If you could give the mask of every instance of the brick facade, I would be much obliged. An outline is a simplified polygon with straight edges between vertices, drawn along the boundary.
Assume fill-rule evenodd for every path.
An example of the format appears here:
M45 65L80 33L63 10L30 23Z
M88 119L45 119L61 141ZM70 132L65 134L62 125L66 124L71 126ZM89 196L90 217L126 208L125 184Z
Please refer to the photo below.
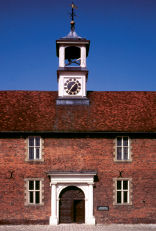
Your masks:
M44 134L42 137L44 141L44 161L25 161L27 148L26 143L27 136L19 135L7 137L1 137L0 142L0 204L0 223L48 223L51 211L51 196L50 181L47 175L48 171L56 170L67 171L97 170L97 176L95 177L94 192L94 215L97 223L156 223L156 172L155 161L156 139L147 135L131 135L131 150L133 154L132 162L118 162L114 161L114 141L117 135L82 135L77 136L76 134L70 135L62 135L52 136ZM25 205L25 179L32 179L43 179L44 185L43 205ZM132 186L130 190L132 205L114 205L114 178L131 179ZM96 206L109 206L109 211L98 211Z

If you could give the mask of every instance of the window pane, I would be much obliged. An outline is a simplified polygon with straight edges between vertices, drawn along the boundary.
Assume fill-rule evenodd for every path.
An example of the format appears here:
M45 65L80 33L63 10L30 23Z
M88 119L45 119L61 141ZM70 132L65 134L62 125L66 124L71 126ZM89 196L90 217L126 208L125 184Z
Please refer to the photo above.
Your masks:
M34 202L34 199L33 192L29 192L29 202L32 203Z
M35 138L36 142L36 146L40 146L40 137L37 137Z
M128 190L128 181L123 181L123 188L124 190Z
M39 159L40 157L40 149L38 148L36 148L36 159Z
M128 146L128 137L124 137L123 140L123 146Z
M29 148L29 159L34 159L34 148Z
M40 202L40 192L37 191L36 194L36 204L39 204Z
M40 188L40 181L36 181L35 188L37 190L41 189Z
M117 139L117 146L121 146L122 144L122 139L123 138L119 137Z
M34 181L29 181L29 190L33 190L34 188Z
M121 147L117 147L117 160L121 160L122 156L122 148Z
M128 158L128 147L124 147L123 152L124 150L124 160L127 160Z
M124 203L127 203L128 201L128 192L124 192Z
M29 137L29 146L34 146L34 137Z
M121 191L118 191L117 194L117 203L121 203Z
M117 188L118 190L121 189L121 181L117 181Z

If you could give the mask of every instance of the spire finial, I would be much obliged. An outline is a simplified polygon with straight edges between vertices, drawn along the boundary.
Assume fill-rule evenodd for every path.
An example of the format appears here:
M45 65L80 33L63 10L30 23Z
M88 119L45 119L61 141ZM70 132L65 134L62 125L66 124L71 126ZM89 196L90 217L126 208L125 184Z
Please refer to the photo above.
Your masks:
M73 1L71 5L72 9L72 12L70 16L71 16L71 23L70 21L71 27L71 31L74 32L75 30L75 25L74 16L76 16L75 11L74 13L74 9L77 9L78 8L74 3Z

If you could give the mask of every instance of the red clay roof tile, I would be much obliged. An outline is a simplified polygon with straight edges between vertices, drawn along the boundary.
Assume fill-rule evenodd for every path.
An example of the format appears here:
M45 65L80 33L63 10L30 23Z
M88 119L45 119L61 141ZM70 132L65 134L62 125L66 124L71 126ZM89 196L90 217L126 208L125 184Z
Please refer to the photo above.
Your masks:
M156 92L131 92L133 91L125 92L88 92L88 97L90 101L90 106L83 105L79 106L64 105L56 106L57 92L33 91L0 91L0 131L35 131L70 132L103 132L101 131L110 132L156 132Z

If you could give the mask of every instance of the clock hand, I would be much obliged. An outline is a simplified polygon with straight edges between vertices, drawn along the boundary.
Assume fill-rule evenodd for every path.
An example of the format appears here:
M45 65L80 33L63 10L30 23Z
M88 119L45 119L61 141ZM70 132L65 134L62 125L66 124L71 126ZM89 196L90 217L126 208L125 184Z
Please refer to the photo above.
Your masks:
M76 84L77 86L77 83L74 84L74 86L73 84L69 90L70 91L73 89Z

